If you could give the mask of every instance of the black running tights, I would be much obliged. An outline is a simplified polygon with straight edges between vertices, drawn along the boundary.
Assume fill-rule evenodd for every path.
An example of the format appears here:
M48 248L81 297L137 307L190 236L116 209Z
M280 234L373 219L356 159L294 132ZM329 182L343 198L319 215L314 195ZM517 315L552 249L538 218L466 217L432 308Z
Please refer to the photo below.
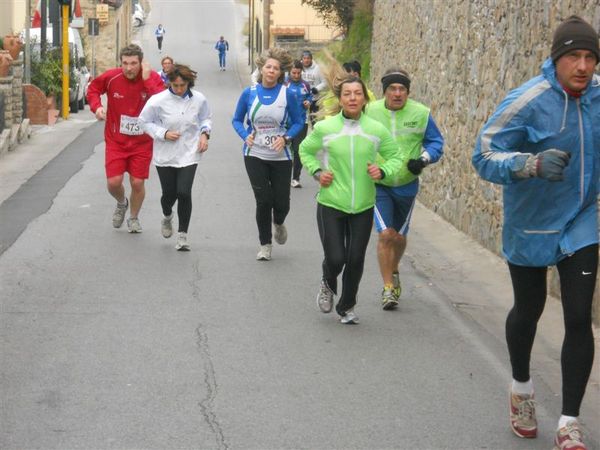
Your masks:
M557 264L560 282L565 331L561 354L561 363L563 383L562 390L563 397L562 414L577 417L592 367L594 356L594 342L591 322L592 302L598 266L598 243L579 250ZM522 382L530 380L530 357L538 321L543 311L547 295L546 280L547 268L518 266L508 263L514 291L514 305L508 315L506 323L506 336L514 380Z
M191 216L192 206L192 187L197 164L184 167L157 167L157 169L162 189L161 204L163 213L166 217L172 214L172 208L177 200L178 226L178 231L187 233Z
M343 315L355 306L359 285L363 272L366 251L371 232L373 220L373 208L357 214L348 214L333 208L318 204L317 211L317 222L324 253L324 260L322 266L324 279L332 290L337 294L337 277L343 270L341 295L336 307L338 314Z
M260 245L270 244L272 240L272 222L279 225L283 224L290 209L290 184L292 165L292 161L286 160L279 161L263 160L257 157L245 156L244 160L246 169L254 194L256 202L256 220L258 228Z

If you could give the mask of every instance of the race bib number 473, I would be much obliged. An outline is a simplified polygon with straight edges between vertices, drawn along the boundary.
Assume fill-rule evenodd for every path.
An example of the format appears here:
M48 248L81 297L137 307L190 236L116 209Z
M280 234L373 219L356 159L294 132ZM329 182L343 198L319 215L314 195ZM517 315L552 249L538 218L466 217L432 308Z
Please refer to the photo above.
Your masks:
M132 117L125 115L121 115L120 128L120 133L127 135L141 135L144 133L139 124L137 117Z

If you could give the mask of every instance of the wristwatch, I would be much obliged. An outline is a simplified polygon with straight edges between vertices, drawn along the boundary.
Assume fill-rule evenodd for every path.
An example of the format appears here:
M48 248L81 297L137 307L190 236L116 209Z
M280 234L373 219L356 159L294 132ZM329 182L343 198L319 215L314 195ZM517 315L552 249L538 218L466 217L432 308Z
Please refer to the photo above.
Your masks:
M290 143L292 139L290 136L287 135L283 136L285 141L286 146L287 145L290 144Z

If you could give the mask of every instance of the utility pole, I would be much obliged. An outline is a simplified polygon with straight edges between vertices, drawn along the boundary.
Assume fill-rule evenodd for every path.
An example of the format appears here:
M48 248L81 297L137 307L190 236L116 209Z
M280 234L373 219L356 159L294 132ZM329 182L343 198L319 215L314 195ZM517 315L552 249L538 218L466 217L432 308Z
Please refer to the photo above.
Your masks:
M69 29L69 14L70 0L60 0L62 19L62 106L62 117L66 120L69 115L69 94L70 58L68 33Z

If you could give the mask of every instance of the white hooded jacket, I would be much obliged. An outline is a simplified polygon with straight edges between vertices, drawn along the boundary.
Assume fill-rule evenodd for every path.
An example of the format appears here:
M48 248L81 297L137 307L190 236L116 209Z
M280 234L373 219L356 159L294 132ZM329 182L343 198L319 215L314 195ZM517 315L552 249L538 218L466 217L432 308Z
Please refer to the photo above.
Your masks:
M198 163L201 158L202 154L198 152L198 143L202 132L209 134L212 126L211 113L206 99L202 93L190 89L183 97L174 94L169 88L149 99L139 116L140 125L144 131L154 139L153 154L153 163L157 166L184 167ZM177 141L169 141L164 138L167 131L178 131L181 135Z

